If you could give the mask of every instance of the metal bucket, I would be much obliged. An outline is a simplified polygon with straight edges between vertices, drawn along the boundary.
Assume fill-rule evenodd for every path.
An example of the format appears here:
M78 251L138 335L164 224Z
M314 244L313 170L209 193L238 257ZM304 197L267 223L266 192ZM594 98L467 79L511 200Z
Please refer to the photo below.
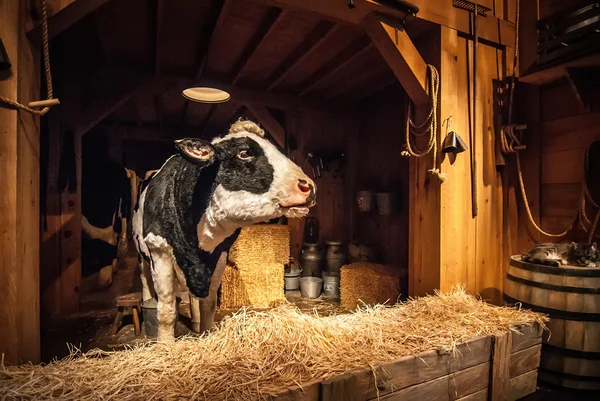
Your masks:
M332 272L324 272L323 275L323 293L327 296L339 298L340 292L340 274Z
M142 312L145 334L147 338L156 338L158 335L158 328L157 305L157 300L152 298L143 302L141 306L142 308ZM178 319L179 308L181 300L178 296L176 299L176 323Z
M144 324L145 333L147 338L156 338L158 334L157 302L155 299L150 299L142 302L142 312Z
M323 279L315 277L304 277L300 279L300 284L301 296L304 298L317 298L320 296L322 287Z

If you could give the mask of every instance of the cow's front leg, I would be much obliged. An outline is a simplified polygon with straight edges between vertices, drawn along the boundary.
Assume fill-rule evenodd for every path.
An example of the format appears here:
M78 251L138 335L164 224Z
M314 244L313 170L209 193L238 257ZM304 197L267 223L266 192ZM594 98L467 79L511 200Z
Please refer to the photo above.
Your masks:
M189 298L190 312L192 324L192 328L193 332L197 333L201 333L201 320L200 303L200 299L189 293Z
M141 261L140 262L140 277L142 285L142 300L145 301L155 298L156 294L153 283L151 273L150 265L148 261L142 257L140 257Z
M168 341L174 339L175 326L177 316L175 286L175 270L173 254L170 247L166 248L162 247L158 249L151 249L152 279L158 300L157 307L158 333L158 341Z
M210 330L214 327L214 318L217 302L217 293L220 286L226 265L227 259L227 253L223 251L218 261L210 283L209 294L206 298L200 299L200 306L201 320L200 329L202 333Z

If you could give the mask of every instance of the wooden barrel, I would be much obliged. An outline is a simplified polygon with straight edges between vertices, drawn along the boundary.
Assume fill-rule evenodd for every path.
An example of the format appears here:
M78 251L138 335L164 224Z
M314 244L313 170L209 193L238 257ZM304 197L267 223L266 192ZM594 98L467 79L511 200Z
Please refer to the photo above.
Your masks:
M520 256L512 256L504 285L504 299L507 304L519 303L526 309L548 314L551 318L548 326L550 333L544 333L540 367L538 377L541 384L581 390L600 390L600 268L556 267L523 262Z

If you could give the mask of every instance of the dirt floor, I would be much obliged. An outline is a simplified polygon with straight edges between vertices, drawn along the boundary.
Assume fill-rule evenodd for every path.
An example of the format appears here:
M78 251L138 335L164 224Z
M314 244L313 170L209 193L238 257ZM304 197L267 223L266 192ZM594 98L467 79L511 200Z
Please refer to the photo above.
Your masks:
M42 361L48 362L54 359L60 359L68 355L72 346L84 351L96 348L107 350L118 350L130 345L140 342L153 341L146 338L142 321L142 331L139 337L135 335L131 316L124 316L122 325L115 336L111 335L112 324L116 315L115 299L119 295L141 291L137 258L134 248L130 246L128 257L120 264L111 287L101 291L88 290L81 300L80 313L59 319L55 319L44 322L44 330L42 334ZM336 299L324 297L313 300L303 299L298 291L286 292L287 301L310 314L316 309L319 314L323 315L343 313ZM575 394L568 392L539 388L536 393L524 398L523 401L570 401ZM192 335L188 303L184 300L180 305L179 315L176 331L177 336ZM214 320L218 321L235 311L219 309ZM588 396L577 393L577 399L583 401L600 399L597 395ZM95 278L89 277L86 284L88 288L93 286Z

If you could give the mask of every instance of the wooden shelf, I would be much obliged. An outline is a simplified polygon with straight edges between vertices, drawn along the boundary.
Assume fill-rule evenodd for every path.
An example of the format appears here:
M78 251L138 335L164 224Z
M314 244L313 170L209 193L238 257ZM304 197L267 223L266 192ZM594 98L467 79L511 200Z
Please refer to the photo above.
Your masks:
M540 86L557 81L567 76L567 68L576 67L600 67L600 53L593 54L552 67L525 75L519 78L519 82L522 82Z

